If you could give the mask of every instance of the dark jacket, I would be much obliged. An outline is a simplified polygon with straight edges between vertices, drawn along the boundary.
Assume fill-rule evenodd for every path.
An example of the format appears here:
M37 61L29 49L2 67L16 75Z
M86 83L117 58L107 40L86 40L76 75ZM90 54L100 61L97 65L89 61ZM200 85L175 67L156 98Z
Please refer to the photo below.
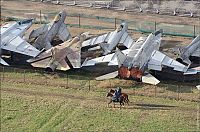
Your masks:
M113 101L117 101L119 98L121 94L121 88L117 88L115 91L115 92L112 98Z

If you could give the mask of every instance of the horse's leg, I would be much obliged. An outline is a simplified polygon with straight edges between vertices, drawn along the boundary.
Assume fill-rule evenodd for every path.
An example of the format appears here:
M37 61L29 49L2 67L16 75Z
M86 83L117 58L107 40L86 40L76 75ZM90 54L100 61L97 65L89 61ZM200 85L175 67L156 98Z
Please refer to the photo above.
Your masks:
M123 99L122 97L120 101L123 106L125 105L124 102L126 102L126 98L123 97Z
M108 102L108 106L109 108L109 104L113 102L112 101L111 99L109 103Z
M124 104L125 100L122 100L121 105L122 103L123 108L125 106L125 102Z
M120 101L120 110L121 108L123 103L124 102Z
M129 100L127 100L127 105L129 105Z
M127 100L127 105L129 105L129 102Z
M128 96L127 94L126 101L127 105L129 105L129 101L130 102L128 98Z
M115 107L115 102L113 102L114 104L114 109Z
M126 101L127 105L129 105L129 101L127 97Z

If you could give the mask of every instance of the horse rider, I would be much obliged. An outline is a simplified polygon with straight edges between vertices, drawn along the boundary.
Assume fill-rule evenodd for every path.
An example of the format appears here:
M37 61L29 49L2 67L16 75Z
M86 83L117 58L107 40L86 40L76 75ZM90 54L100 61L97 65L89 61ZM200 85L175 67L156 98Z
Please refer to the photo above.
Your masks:
M113 101L120 101L119 98L120 100L121 92L121 88L119 87L117 87L114 94L112 98Z

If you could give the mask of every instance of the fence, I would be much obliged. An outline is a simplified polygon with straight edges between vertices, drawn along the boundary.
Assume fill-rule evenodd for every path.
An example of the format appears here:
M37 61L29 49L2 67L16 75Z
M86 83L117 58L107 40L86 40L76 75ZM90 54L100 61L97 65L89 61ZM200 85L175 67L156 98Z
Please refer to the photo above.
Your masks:
M167 35L179 36L190 37L194 37L200 34L200 26L181 24L171 24L167 22L166 23L153 21L144 21L135 19L133 20L124 20L117 18L112 18L99 16L95 16L84 14L72 13L68 13L67 16L66 22L65 22L68 26L73 27L89 29L104 30L112 30L116 28L121 22L126 21L128 24L130 33L131 32L140 32L149 33L154 31L157 29L164 29L164 34ZM37 12L33 10L14 10L2 8L2 14L10 13L9 14L9 15L14 17L3 16L3 15L0 17L6 21L10 21L15 20L13 21L19 20L25 18L36 18L35 24L36 23L49 23L54 17L58 12L51 12L41 11L41 10Z
M92 75L87 73L83 71L74 71L76 72L70 71L63 73L48 74L43 71L44 70L27 69L23 69L8 67L0 67L1 72L0 81L1 79L1 84L18 83L26 84L41 85L57 87L66 88L79 89L89 91L91 90L96 92L101 91L102 93L102 91L106 93L110 88L122 87L124 92L128 93L130 95L145 96L163 98L173 99L177 100L198 101L198 90L196 90L195 86L186 83L182 84L177 84L176 82L172 84L162 83L157 86L148 85L130 80L126 80L116 79L100 81L96 81Z

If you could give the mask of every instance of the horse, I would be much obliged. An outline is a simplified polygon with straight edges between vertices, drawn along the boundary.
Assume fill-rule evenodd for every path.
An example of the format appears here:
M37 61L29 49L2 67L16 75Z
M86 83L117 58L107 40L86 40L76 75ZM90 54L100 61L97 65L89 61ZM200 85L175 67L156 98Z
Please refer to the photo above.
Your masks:
M121 93L121 97L122 95L124 99L125 100L123 101L129 105L130 100L129 102L128 94L125 93ZM115 91L116 90L110 89L110 91L108 91L114 95Z
M114 104L114 108L115 106L115 102L119 102L120 104L120 109L123 104L124 107L124 103L127 103L129 105L128 101L129 102L130 102L128 98L128 95L125 93L121 93L121 94L118 101L113 101L115 100L110 99L110 103L109 101L108 106L109 108L109 104L113 102ZM111 97L112 98L115 92L112 88L107 94L107 97Z
M120 104L120 110L122 105L124 106L124 97L120 95L119 100L114 101L116 100L112 100L112 97L115 95L113 93L109 92L107 94L107 97L111 97L110 102L109 101L108 106L109 108L109 104L112 103L113 101L114 105L114 109L115 107L115 102L119 102Z

